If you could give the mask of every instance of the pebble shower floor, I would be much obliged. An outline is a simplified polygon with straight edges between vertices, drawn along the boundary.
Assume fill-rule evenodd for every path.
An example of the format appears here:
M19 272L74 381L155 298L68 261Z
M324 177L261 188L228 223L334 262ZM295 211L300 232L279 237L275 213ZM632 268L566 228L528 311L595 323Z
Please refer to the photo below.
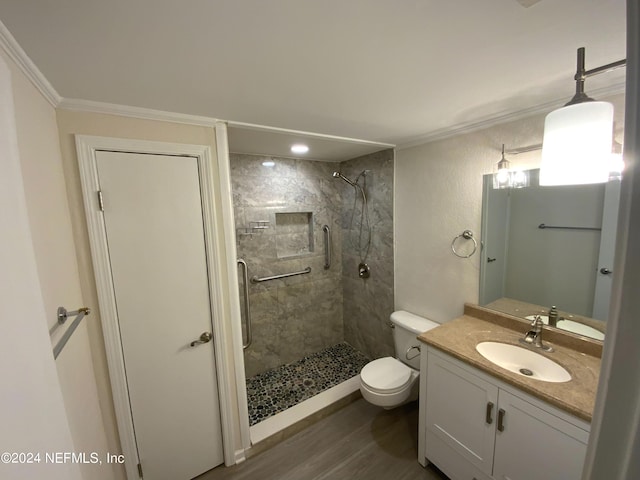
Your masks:
M369 362L368 358L347 343L341 343L305 357L298 361L280 366L247 379L247 393L250 427L311 397L359 374L360 370Z

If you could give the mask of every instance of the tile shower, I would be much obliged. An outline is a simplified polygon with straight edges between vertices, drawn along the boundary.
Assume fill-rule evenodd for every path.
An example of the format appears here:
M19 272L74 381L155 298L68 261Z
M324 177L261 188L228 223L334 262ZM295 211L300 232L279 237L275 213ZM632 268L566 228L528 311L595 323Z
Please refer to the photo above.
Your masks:
M368 359L393 354L391 333L386 323L393 308L393 190L393 150L387 150L339 163L231 153L230 157L231 175L238 256L247 262L250 277L263 277L311 269L310 273L281 279L249 284L253 340L244 353L250 420L251 425L356 375ZM354 177L366 169L366 191L372 228L372 245L366 262L371 266L371 277L365 280L358 277L358 253L354 250L353 233L349 231L349 222L354 200L354 188L332 177L336 169ZM324 224L331 229L332 262L330 269L325 269Z

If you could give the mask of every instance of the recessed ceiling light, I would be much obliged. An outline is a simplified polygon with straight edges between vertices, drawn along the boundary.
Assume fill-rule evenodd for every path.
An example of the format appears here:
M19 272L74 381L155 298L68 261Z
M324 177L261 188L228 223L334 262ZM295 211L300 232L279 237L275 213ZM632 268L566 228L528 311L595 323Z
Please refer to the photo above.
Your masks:
M291 151L292 153L301 154L307 153L309 151L309 147L307 145L301 144L295 144L291 146Z
M263 166L268 167L273 167L275 166L275 162L273 161L263 161L262 164Z

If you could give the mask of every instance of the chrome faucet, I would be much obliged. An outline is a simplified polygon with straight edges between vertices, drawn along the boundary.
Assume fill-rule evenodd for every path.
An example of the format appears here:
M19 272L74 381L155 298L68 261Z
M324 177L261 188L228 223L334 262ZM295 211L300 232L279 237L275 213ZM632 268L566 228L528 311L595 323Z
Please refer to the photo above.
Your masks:
M548 352L552 352L553 348L542 343L542 328L544 324L540 316L537 314L531 324L532 329L526 332L524 338L520 339L520 343L537 348L541 349Z

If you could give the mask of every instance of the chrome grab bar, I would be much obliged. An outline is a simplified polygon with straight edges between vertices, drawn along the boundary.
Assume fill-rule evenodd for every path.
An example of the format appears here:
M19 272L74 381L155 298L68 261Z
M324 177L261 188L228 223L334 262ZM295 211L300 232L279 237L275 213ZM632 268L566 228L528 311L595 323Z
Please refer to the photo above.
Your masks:
M238 259L237 262L242 267L243 275L243 291L244 295L245 317L246 327L247 341L243 343L243 349L247 349L251 345L252 341L251 320L250 304L249 293L249 288L248 267L246 263L243 259Z
M271 276L259 278L256 276L252 277L251 280L252 283L259 283L272 280L280 279L293 276L307 274L311 272L311 267L308 267L301 271Z
M329 225L323 225L322 229L324 233L325 255L325 260L324 269L329 269L331 265L331 234Z

